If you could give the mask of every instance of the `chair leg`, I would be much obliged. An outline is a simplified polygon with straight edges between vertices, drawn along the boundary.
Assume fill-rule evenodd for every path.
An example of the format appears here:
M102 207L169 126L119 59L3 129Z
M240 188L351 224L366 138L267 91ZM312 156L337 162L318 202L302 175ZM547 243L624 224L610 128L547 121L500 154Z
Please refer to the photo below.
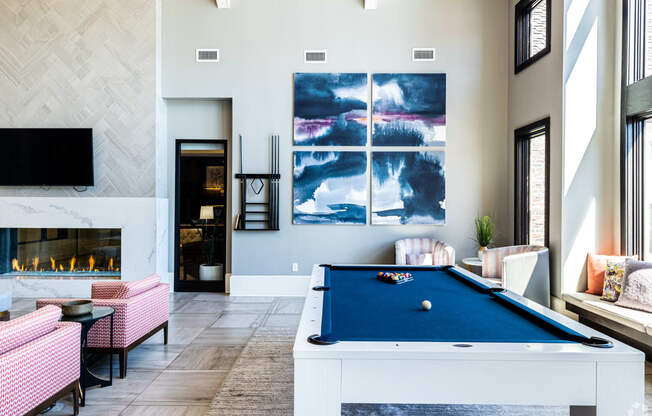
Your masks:
M127 367L128 353L127 349L121 349L119 353L119 362L120 378L125 378L127 373Z
M79 412L80 388L79 382L76 382L73 388L73 416L77 416Z
M168 324L166 323L164 327L164 345L167 345L168 343Z

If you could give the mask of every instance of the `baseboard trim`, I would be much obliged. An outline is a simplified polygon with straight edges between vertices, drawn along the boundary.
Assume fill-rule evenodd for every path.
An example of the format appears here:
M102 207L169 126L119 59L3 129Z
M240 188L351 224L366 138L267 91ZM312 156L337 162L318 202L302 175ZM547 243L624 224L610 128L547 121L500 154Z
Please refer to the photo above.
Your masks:
M301 297L306 296L310 279L310 276L304 275L230 275L228 281L228 293L232 296L262 296L285 297Z

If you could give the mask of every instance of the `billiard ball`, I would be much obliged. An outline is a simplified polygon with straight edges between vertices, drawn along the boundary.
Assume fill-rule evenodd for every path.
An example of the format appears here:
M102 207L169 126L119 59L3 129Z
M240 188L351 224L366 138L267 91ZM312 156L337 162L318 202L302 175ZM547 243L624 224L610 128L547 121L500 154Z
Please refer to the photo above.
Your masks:
M424 300L421 305L422 305L423 310L427 311L431 309L431 302L428 300Z

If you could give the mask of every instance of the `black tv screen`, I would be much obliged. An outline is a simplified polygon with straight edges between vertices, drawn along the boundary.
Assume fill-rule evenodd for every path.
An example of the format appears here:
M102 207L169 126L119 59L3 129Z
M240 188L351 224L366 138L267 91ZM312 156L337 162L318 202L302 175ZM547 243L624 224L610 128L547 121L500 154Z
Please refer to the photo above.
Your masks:
M92 129L15 129L0 129L0 186L93 186L94 182Z

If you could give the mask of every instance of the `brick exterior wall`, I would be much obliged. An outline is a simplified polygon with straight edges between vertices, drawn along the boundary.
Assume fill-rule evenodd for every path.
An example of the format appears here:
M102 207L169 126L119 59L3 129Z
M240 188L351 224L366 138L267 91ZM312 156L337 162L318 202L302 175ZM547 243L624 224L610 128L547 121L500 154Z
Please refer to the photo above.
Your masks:
M545 48L546 44L546 2L549 0L543 0L531 11L530 20L530 56L533 56L537 53Z
M546 202L545 198L546 186L546 136L542 135L530 140L530 161L529 184L529 210L530 214L529 233L529 244L545 246L545 218Z

